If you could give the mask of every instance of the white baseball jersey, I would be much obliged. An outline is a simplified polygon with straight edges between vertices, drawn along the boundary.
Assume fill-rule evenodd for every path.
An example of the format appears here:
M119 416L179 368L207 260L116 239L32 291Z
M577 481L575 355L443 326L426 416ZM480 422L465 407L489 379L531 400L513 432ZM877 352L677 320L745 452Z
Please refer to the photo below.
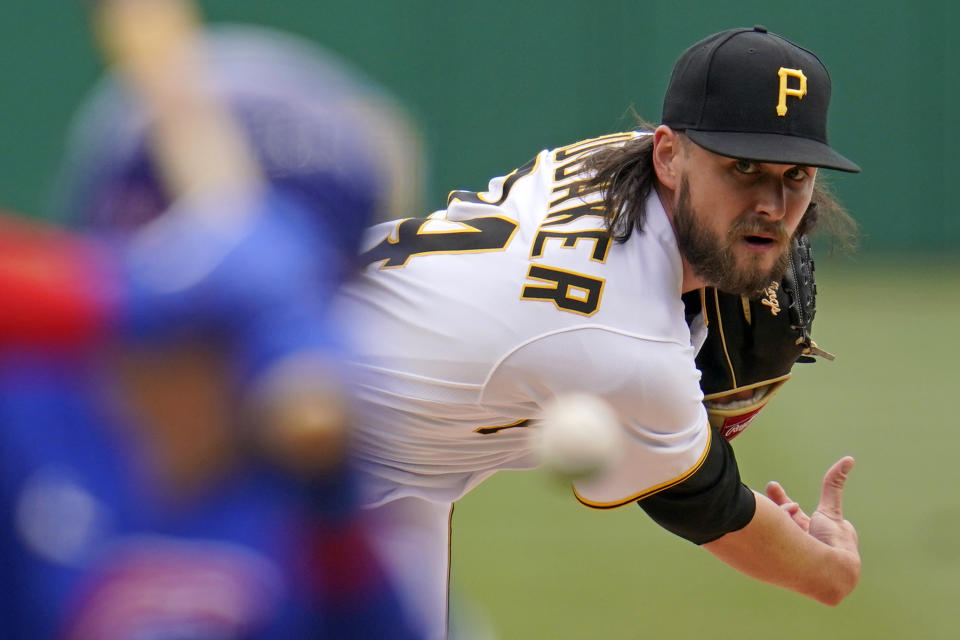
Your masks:
M535 159L509 175L492 180L486 192L453 192L447 208L426 218L381 223L370 230L364 250L366 269L344 292L343 307L356 329L356 346L361 356L359 397L363 414L356 433L358 455L371 478L371 505L410 495L444 503L456 500L496 470L537 467L531 437L544 404L558 394L580 390L602 396L616 409L624 429L623 454L616 465L574 486L582 503L599 508L621 506L684 479L698 468L709 446L710 434L695 365L695 348L681 302L682 263L670 222L655 192L650 195L643 231L621 244L608 238L599 192L584 189L583 157L605 145L621 144L641 134L632 132L606 136L539 153Z

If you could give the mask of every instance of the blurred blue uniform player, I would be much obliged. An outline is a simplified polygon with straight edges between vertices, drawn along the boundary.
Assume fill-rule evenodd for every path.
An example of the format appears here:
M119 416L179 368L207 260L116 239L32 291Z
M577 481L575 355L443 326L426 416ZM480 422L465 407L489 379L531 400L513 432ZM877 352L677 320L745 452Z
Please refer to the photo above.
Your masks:
M151 159L146 117L115 84L103 84L80 115L59 196L68 217L99 235L73 254L57 239L39 273L27 264L24 278L56 283L44 302L85 292L86 325L50 322L51 331L0 337L0 578L6 596L0 602L5 637L28 638L415 638L365 538L365 526L356 509L345 421L349 415L348 374L339 363L344 346L326 308L329 297L350 270L360 231L383 208L394 218L415 194L418 168L415 151L404 165L395 163L415 140L384 97L310 45L261 30L233 27L207 37L212 76L255 151L268 184L263 189L176 201L168 196ZM229 210L238 224L221 225L203 210ZM25 298L45 292L42 286L25 286ZM71 305L39 304L50 314Z

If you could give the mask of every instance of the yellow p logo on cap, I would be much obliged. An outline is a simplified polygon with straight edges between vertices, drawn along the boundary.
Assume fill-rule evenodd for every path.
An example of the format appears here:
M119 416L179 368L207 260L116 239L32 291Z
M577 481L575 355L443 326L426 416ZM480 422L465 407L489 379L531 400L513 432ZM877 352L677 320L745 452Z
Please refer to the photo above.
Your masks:
M779 100L776 109L778 116L785 116L787 112L786 100L788 95L801 99L807 94L807 78L801 70L781 67L778 72L780 81L779 86ZM799 79L799 88L788 88L788 80L791 76Z

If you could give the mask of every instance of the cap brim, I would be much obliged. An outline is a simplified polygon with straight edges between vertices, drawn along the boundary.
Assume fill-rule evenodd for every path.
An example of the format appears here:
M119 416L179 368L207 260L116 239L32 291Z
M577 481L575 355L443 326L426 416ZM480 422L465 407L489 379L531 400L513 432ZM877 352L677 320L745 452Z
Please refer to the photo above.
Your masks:
M861 171L859 166L836 152L827 145L811 139L779 134L735 132L702 131L687 129L685 134L698 145L711 152L728 157L739 158L761 162L780 164L803 165L857 173Z

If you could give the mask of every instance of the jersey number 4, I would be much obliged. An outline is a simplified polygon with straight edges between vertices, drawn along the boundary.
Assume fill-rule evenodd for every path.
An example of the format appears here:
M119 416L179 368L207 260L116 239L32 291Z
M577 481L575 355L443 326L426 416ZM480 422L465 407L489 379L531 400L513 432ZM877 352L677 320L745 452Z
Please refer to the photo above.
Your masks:
M510 219L498 216L472 218L466 222L455 222L461 228L432 231L427 229L429 225L439 221L429 219L417 218L401 220L393 234L362 255L363 263L368 264L383 261L381 268L393 268L405 266L411 257L422 255L473 253L496 251L505 249L516 231L517 223Z
M488 216L455 223L461 228L438 231L427 231L430 219L407 219L399 222L394 233L363 254L363 263L368 264L382 262L380 269L404 267L413 256L491 252L506 249L517 228L516 222L499 216ZM592 315L599 307L604 280L544 265L530 265L526 278L539 282L524 286L520 299L553 302L558 309L582 315Z

